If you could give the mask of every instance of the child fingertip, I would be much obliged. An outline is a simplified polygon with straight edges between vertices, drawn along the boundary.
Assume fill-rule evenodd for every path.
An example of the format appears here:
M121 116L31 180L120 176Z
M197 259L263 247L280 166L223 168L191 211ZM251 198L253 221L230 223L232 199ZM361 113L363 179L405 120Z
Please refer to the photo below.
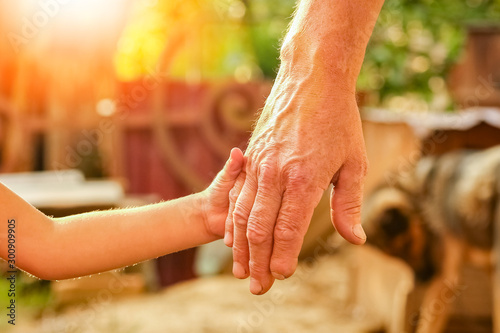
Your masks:
M241 158L243 154L239 148L235 147L236 148L232 148L230 155L230 160L233 161L239 161Z
M235 152L234 153L234 148L233 148L230 153L230 155L228 161L230 163L234 160L234 156Z
M231 149L231 150L230 156L232 157L236 157L234 156L238 155L238 151L242 152L238 149L240 148L235 147Z

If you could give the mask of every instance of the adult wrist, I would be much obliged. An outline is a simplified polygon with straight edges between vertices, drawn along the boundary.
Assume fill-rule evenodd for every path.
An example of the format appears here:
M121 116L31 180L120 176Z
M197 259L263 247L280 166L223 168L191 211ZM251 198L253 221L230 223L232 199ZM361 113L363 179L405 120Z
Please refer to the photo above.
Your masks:
M331 89L334 94L345 93L355 96L356 83L359 72L360 64L353 60L351 61L346 60L348 56L346 53L327 46L323 43L308 38L304 35L289 37L283 44L280 51L280 55L281 63L277 81L283 78L293 81L295 78L300 81L310 78L313 83L322 89L326 88Z

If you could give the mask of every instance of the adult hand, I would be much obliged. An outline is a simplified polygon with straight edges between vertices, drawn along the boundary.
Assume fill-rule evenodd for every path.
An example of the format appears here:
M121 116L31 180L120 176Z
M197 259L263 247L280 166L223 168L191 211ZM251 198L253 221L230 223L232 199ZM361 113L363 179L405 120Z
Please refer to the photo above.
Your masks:
M360 224L360 210L362 198L363 181L367 168L367 162L359 114L354 93L340 90L334 85L310 77L296 81L285 70L280 73L252 136L246 154L247 160L246 169L239 177L230 195L230 209L226 225L225 244L233 247L234 264L232 273L239 278L251 277L250 288L253 294L262 294L272 286L274 278L283 279L292 275L296 268L298 255L314 209L330 183L335 184L335 195L331 197L332 220L338 232L349 241L356 244L363 244L366 237Z

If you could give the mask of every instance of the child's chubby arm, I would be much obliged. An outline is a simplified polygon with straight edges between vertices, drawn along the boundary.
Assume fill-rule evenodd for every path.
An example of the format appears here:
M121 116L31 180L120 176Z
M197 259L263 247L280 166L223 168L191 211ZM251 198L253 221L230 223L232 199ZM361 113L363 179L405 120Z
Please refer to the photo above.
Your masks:
M92 274L122 267L184 249L210 242L222 237L229 204L229 193L244 164L244 158L240 149L233 149L230 158L210 186L205 191L174 200L142 207L87 213L52 220L34 208L0 183L0 257L8 260L9 221L15 220L15 256L16 266L42 279L63 279Z

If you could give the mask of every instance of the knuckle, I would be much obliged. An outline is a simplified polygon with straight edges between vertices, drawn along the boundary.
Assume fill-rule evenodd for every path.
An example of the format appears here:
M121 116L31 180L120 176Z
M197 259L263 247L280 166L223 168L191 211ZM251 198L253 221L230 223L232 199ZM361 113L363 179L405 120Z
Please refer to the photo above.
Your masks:
M229 198L230 202L235 203L237 201L239 194L240 190L235 187L234 187L230 190L229 194Z
M361 199L357 200L351 200L343 202L340 203L340 210L349 215L358 216L361 214Z
M295 222L289 222L287 223L283 223L277 224L275 228L274 235L276 241L281 242L294 242L301 238L303 234L303 227L301 223Z
M258 190L261 196L265 197L267 199L272 199L278 190L278 170L271 164L266 163L259 166L258 183Z
M235 217L239 217L244 219L247 220L250 213L250 209L247 207L247 203L243 200L240 200L235 203L235 205L233 214Z
M246 262L248 261L247 256L248 258L248 252L247 248L240 244L236 242L233 245L232 249L235 263L236 262Z
M274 165L268 162L265 162L259 165L259 180L264 182L269 181L274 181L276 177L277 171Z
M249 225L248 229L247 230L247 238L249 243L258 246L263 244L269 241L270 237L265 231L257 226L253 225Z
M301 166L296 166L286 170L285 173L287 181L287 187L293 190L302 192L306 190L310 183L312 173L308 171L305 167Z
M350 206L348 207L344 210L347 214L352 215L359 216L361 213L361 206L359 205L355 205L357 206Z
M249 216L242 211L243 210L236 209L235 210L233 213L233 222L235 227L238 228L242 229L246 228L247 224L247 216Z
M250 260L249 265L250 271L251 271L253 276L261 276L265 274L268 274L269 268L261 262L254 260Z

